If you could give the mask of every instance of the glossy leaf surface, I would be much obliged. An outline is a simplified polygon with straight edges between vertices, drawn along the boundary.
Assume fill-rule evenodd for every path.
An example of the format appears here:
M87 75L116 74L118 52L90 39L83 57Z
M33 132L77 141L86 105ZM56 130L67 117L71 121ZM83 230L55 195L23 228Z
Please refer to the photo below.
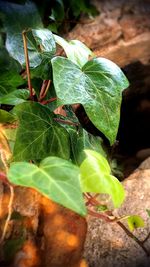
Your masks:
M81 70L79 67L69 60L62 57L56 57L52 59L53 73L54 84L57 96L61 100L62 104L70 104L81 103L84 107L85 111L92 122L109 140L112 145L114 143L116 138L120 116L120 108L122 96L122 90L128 86L128 82L125 76L118 66L109 60L102 58L93 59L85 64Z
M21 69L18 63L12 58L11 58L6 50L7 49L1 48L0 51L0 97L2 97L15 90L19 86L23 83L23 80L19 74L19 73L21 70Z
M15 107L14 111L18 117L19 121L19 128L17 132L16 140L14 148L14 161L41 159L45 158L46 156L53 155L68 159L70 155L70 148L69 137L67 131L53 120L53 113L46 107L38 103L32 102L26 102Z
M57 35L54 35L55 41L61 46L62 46L69 60L76 64L80 67L81 67L88 61L89 57L90 56L94 55L90 49L85 45L81 42L77 40L66 41L65 39Z
M19 89L14 91L13 91L8 94L7 94L4 96L0 97L0 104L16 105L17 105L24 102L28 99L30 94L29 91L30 90L23 89Z
M41 28L43 27L40 16L38 12L37 8L33 2L28 1L24 4L18 4L5 1L1 1L0 4L0 10L3 14L2 18L5 29L7 34L6 43L6 47L12 57L16 59L19 63L24 64L25 60L24 55L23 41L22 36L22 31L30 28ZM28 44L30 61L31 61L31 57L34 58L34 63L35 65L39 64L39 58L35 52L35 48L31 42L29 46Z
M111 175L110 171L111 173L110 167L106 159L100 154L94 151L90 150L85 150L87 157L83 162L80 167L81 177L81 185L83 192L90 192L108 194L110 195L114 204L114 207L119 207L122 203L124 199L125 195L123 187L119 181L118 180L118 179Z
M25 186L33 188L37 190L44 195L48 197L54 201L82 215L86 215L86 211L82 194L79 181L79 169L68 161L55 157L48 157L43 160L38 167L32 164L23 162L10 164L12 165L9 170L8 175L9 180L13 183L21 186Z

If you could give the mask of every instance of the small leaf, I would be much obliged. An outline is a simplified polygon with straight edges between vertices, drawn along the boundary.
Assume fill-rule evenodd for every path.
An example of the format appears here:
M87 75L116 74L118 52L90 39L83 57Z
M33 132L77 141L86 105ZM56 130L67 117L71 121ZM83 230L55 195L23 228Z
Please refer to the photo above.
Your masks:
M79 103L83 105L86 112L89 118L92 122L109 140L112 145L115 141L118 130L119 121L120 117L120 108L122 96L122 90L128 86L128 82L125 76L119 67L108 59L101 58L93 59L85 64L81 70L79 67L69 60L65 58L61 57L56 57L52 59L53 76L54 84L57 96L61 101L63 105Z
M53 120L54 116L52 112L46 107L38 103L28 101L19 105L15 106L14 112L17 116L19 120L19 128L17 132L16 140L14 148L13 156L15 161L28 160L37 160L42 159L50 155L57 156L67 159L69 159L70 153L70 147L69 136L66 130Z
M69 59L74 63L81 67L88 61L89 57L94 55L92 51L85 45L81 42L77 40L73 40L69 41L69 42L64 39L61 37L57 35L54 35L55 41L61 46L62 46L68 58Z
M97 211L102 212L104 212L108 210L108 207L105 205L98 205L100 206L96 206Z
M131 215L133 216L129 216L127 219L127 221L130 231L136 230L135 229L137 228L144 227L145 224L143 220L140 216L136 215Z
M25 186L33 188L37 190L44 195L56 202L84 216L86 215L86 211L82 194L79 181L79 169L74 165L70 162L56 157L48 157L43 160L38 167L32 164L24 162L16 163L11 164L8 174L9 181L13 183L21 186Z
M125 197L125 194L124 189L122 185L118 180L118 179L111 175L110 172L110 167L106 159L100 154L94 151L89 150L85 150L87 157L83 162L80 167L81 177L81 185L83 192L90 192L108 194L111 196L114 204L114 207L119 207L122 203Z
M16 105L17 105L24 102L28 99L30 94L29 91L30 90L22 89L17 89L19 90L15 90L4 96L0 97L0 104Z

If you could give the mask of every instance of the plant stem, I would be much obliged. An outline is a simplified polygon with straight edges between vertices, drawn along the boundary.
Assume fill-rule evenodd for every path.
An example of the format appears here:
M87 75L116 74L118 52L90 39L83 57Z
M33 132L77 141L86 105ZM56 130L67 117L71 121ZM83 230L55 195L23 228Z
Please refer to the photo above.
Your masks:
M79 124L77 123L72 122L68 120L64 120L59 118L54 118L55 121L65 124L75 126L79 126Z
M148 233L148 234L144 240L142 241L143 245L150 237L150 233Z
M44 80L41 88L39 99L40 102L46 95L51 83L51 80Z
M9 184L9 182L5 173L4 172L0 172L0 181L1 181L5 184Z
M0 241L0 244L2 244L5 238L7 231L10 219L11 219L12 212L12 208L14 196L14 190L13 186L9 185L10 193L10 197L8 207L8 214L4 227Z
M30 93L30 97L32 101L33 99L33 91L31 83L30 72L29 60L28 51L27 44L26 31L23 31L22 33L23 39L24 50L25 58L26 66L27 76L28 82L28 86Z
M54 101L58 99L55 97L53 98L52 98L48 100L44 100L40 103L44 105L45 105Z
M149 258L150 254L148 250L147 250L143 244L143 241L141 241L133 234L123 225L125 224L123 224L119 221L116 223L125 231L127 235L133 239L135 241L137 242L135 243L139 243L138 244L144 251Z
M107 212L106 210L106 213L107 215L102 214L89 209L88 210L88 214L97 218L105 220L105 221L110 223L111 222L116 223L124 230L127 235L131 238L141 247L148 257L150 256L150 252L145 248L144 243L150 236L150 234L146 237L144 241L140 241L133 233L128 230L124 224L121 223L123 222L117 221L121 218L114 217L112 213L109 211L108 215ZM94 206L100 205L101 203L97 200L94 198L98 195L96 194L93 198L90 193L85 193L84 195L88 200L87 205L92 204ZM113 219L110 218L110 216L113 216Z

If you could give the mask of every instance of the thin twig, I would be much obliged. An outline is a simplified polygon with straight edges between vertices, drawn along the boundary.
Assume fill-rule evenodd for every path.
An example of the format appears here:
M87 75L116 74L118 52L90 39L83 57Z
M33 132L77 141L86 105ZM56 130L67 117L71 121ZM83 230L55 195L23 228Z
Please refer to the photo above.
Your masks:
M42 85L40 93L39 100L40 101L45 98L46 95L50 86L51 82L51 80L44 80Z
M143 245L150 237L150 233L148 233L148 234L144 240L142 241Z
M105 213L99 213L94 211L90 209L86 209L88 210L88 214L94 217L105 220L105 221L111 223L109 222L114 222L114 219L110 219L109 216L105 215L103 214Z
M27 76L28 82L28 86L30 93L30 98L33 99L33 91L31 81L30 75L30 71L29 58L28 53L27 42L26 33L25 29L22 33L23 40L24 50L25 58L26 66Z
M11 218L12 212L12 207L14 196L14 190L13 186L9 185L10 193L10 197L8 207L8 214L3 230L2 235L0 240L0 244L2 244L5 238L7 231L9 223Z
M42 101L41 104L45 105L54 101L58 99L55 97L53 98L52 98L48 100Z
M77 123L72 122L68 120L64 120L59 118L54 118L55 121L65 124L75 126L79 126L79 124Z
M0 240L0 244L2 244L5 238L9 223L9 222L11 218L12 211L12 207L14 196L14 190L13 186L8 183L8 184L10 191L10 198L8 206L8 214L3 230L2 235ZM2 148L0 151L1 159L6 171L7 174L8 172L8 166L6 157L5 152ZM1 177L2 177L6 179L7 181L7 177L6 176L4 177L4 174L3 176L1 172Z
M1 181L5 184L9 184L9 182L5 173L4 172L0 172L0 181Z
M144 243L150 236L150 234L146 237L144 241L139 240L134 234L127 229L125 225L120 222L121 219L123 219L124 218L120 218L114 217L112 213L109 211L108 215L105 215L101 213L98 213L92 210L88 209L88 214L97 218L105 220L105 221L110 223L111 222L116 223L124 230L127 235L131 238L141 247L148 257L150 256L150 252L145 248ZM92 202L93 206L95 206L100 205L99 201L95 199L96 194L93 199L90 193L86 193L83 195L85 195L87 199L91 198L90 205ZM112 215L113 217L113 219L111 219L111 217ZM104 212L106 214L107 214L107 210L106 213Z
M143 244L143 242L141 241L133 234L123 225L125 224L122 224L119 220L117 223L125 232L125 233L135 241L137 242L135 243L139 243L138 244L144 251L149 258L150 254L148 250L147 250Z

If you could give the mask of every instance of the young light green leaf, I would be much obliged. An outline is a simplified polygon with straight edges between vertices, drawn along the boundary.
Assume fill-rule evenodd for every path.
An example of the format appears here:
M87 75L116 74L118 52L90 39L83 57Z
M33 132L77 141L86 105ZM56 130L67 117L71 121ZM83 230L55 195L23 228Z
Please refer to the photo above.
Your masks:
M55 41L61 46L62 46L68 58L69 59L74 63L81 67L88 61L89 57L94 55L93 53L88 47L78 40L75 40L67 41L63 38L57 35L54 35Z
M69 137L67 131L53 120L54 116L52 112L46 107L38 103L28 101L28 102L17 105L14 110L19 120L19 128L17 132L16 140L14 148L13 156L15 161L28 160L39 160L51 155L58 156L63 158L68 159L70 155L70 146Z
M0 104L16 105L17 105L24 102L28 99L30 94L29 91L30 90L24 89L17 89L19 90L15 90L11 92L10 93L5 95L1 97L0 98Z
M70 162L56 157L48 157L43 160L38 167L32 164L23 162L11 164L8 174L9 181L13 183L21 186L25 186L33 188L37 190L44 195L56 202L84 216L86 215L86 211L82 194L79 181L79 168L74 165Z
M62 104L71 104L80 103L83 105L86 112L89 118L92 122L109 140L112 145L114 143L116 138L120 116L120 108L122 97L122 90L128 86L128 82L125 76L119 67L108 59L101 58L93 59L85 64L81 70L79 67L69 60L65 58L61 57L56 57L52 59L53 74L54 84L57 96L61 100Z
M81 185L83 192L89 192L100 193L109 194L111 197L114 204L114 207L119 207L122 203L124 199L125 195L124 189L122 185L118 180L118 179L111 175L110 172L110 167L106 159L100 154L94 151L90 150L85 150L87 157L83 162L80 167L81 179Z
M142 216L135 215L131 215L133 216L129 216L127 219L128 226L130 230L131 231L135 230L137 228L144 227L145 224L142 218L140 217Z

